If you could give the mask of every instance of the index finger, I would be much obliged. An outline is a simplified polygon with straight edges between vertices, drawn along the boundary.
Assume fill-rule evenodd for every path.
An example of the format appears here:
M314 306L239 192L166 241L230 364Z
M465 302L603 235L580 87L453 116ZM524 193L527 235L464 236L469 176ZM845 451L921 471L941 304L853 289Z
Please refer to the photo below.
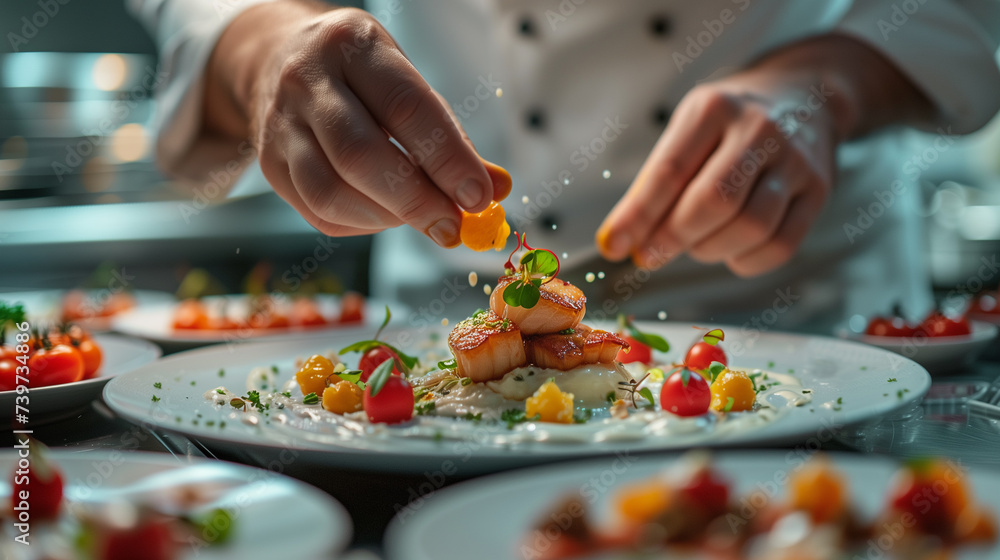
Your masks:
M379 124L403 146L439 189L468 212L484 211L493 197L493 185L485 167L471 145L464 140L462 131L434 91L381 27L370 21L367 25L377 27L358 32L372 36L370 48L364 49L344 67L344 79Z

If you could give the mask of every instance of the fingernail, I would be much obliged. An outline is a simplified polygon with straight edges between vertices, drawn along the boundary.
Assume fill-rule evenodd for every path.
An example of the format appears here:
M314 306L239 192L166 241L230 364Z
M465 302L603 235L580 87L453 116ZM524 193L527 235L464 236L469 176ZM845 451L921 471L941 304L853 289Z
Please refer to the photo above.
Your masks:
M457 223L453 220L449 218L445 218L434 223L428 230L428 235L439 245L446 248L450 248L459 244L458 232L459 232Z
M474 179L466 179L460 186L457 192L458 201L461 206L467 210L478 207L482 202L486 194L486 189L480 182Z

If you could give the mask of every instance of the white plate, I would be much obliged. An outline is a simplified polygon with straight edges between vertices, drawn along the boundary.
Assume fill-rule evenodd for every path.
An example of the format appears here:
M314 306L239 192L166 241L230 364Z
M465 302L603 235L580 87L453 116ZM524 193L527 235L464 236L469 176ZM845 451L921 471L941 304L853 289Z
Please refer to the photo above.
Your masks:
M13 426L30 428L41 423L54 421L74 414L100 396L105 384L113 377L130 372L140 367L154 362L161 354L160 349L147 341L110 334L97 334L92 336L103 351L103 361L96 377L72 383L33 388L29 388L29 423L26 427L14 421L17 392L13 390L0 392L0 424L7 428Z
M138 500L190 485L220 491L218 497L203 508L223 508L231 511L234 522L232 540L226 545L188 550L183 559L277 558L290 559L332 558L343 550L352 534L350 517L340 504L318 489L275 473L220 461L198 460L182 462L169 455L152 453L91 451L80 453L53 450L48 456L58 464L64 475L67 500L99 501L113 499ZM12 473L17 458L13 451L0 452L0 472ZM0 479L0 495L7 497L12 489L6 476ZM32 532L33 542L37 542L38 534Z
M964 366L972 363L997 337L999 327L990 323L970 320L971 334L964 336L934 337L926 338L888 337L873 336L854 332L844 326L837 330L838 336L857 341L891 351L913 360L923 366L932 373L948 373L958 371Z
M192 348L217 343L229 343L252 339L297 336L319 332L329 333L341 330L349 330L380 325L384 318L384 310L387 302L376 300L366 300L364 307L364 319L363 323L339 324L334 323L315 327L292 327L280 329L259 329L247 328L223 331L176 330L172 326L176 301L154 305L139 307L115 317L112 324L114 330L121 333L153 341L171 350ZM207 297L203 299L210 309L216 308L224 302L230 318L246 317L248 300L245 295ZM317 302L322 313L328 317L339 314L339 297L330 295L318 295ZM393 302L388 304L394 318L399 321L409 314L409 307Z
M61 322L62 306L62 301L68 290L40 290L20 292L0 292L0 301L23 304L29 320L33 325L40 324L56 324ZM161 304L174 301L174 296L167 292L148 290L135 290L129 292L135 297L136 307ZM72 321L91 332L105 332L111 329L112 317L96 317ZM107 298L111 292L107 290L83 290L94 302L100 302Z
M238 414L228 407L216 408L203 395L221 384L237 391L244 390L246 376L253 367L278 365L282 381L292 378L295 358L339 348L358 340L358 333L332 333L319 337L301 337L293 340L265 341L203 349L174 355L112 381L105 389L105 400L114 410L130 420L180 432L216 446L238 450L276 453L285 447L295 448L311 461L330 466L422 473L439 471L446 462L464 474L488 472L548 461L627 451L646 451L690 447L691 439L651 438L635 441L606 441L574 444L502 441L507 431L504 425L485 424L476 428L473 441L398 437L391 428L372 438L349 433L318 435L274 422L251 426L231 417ZM789 408L773 422L752 430L710 434L710 438L697 440L699 445L744 446L787 443L815 438L830 439L832 428L878 419L920 399L930 386L930 377L922 367L893 353L838 339L775 333L750 333L756 340L741 336L739 328L730 328L724 345L728 348L733 366L770 368L781 373L793 368L804 385L813 390L814 405ZM689 324L654 323L640 324L640 328L663 334L674 346L665 359L678 360L697 334ZM414 330L387 329L383 340L420 340L434 331L443 336L445 329ZM162 390L153 391L156 382L162 383ZM222 420L227 422L225 429L218 428ZM154 393L161 401L151 403Z
M531 532L537 520L548 513L560 498L577 491L591 510L589 519L601 519L616 488L623 484L648 478L671 464L678 456L655 454L592 461L519 471L463 483L443 490L399 513L387 530L386 545L390 560L519 560L529 557L519 553L520 540ZM795 451L780 452L726 452L716 457L717 468L732 482L737 499L757 491L785 496L785 489L775 484L779 476L792 473L803 461ZM862 518L871 521L882 506L887 484L899 465L888 459L836 454L833 458L838 469L845 474ZM1000 476L997 472L983 471L970 474L974 493L988 507L997 507L986 498L1000 495ZM955 560L983 560L1000 558L1000 552L970 549ZM602 555L601 560L620 559L617 555ZM623 557L634 560L648 557L631 555ZM647 558L667 558L661 555Z

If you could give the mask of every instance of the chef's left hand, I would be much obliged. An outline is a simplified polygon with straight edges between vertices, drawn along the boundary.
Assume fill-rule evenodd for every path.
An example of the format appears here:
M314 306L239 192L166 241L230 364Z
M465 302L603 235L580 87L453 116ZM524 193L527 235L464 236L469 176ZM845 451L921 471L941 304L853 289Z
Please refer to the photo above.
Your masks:
M840 56L854 64L871 65L858 73L823 66L824 56L809 57L808 49L824 49L832 45L821 39L768 58L741 73L697 86L677 105L674 116L627 192L606 218L597 233L597 246L606 258L619 261L629 255L638 266L657 269L684 252L702 263L724 263L738 276L754 276L771 270L791 259L831 195L835 171L836 144L859 131L858 120L866 111L857 105L871 93L869 86L854 87L851 79L869 79L871 73L885 71L874 66L889 63L868 50L868 57L852 58L844 45L866 49L845 38L831 38ZM886 82L898 78L904 92L913 87L892 68ZM923 97L911 92L917 105Z

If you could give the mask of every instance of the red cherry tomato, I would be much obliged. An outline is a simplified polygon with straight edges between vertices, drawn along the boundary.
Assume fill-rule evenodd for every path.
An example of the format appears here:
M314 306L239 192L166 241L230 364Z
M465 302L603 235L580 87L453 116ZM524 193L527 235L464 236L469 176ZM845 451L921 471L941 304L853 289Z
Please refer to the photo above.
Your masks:
M919 328L930 337L961 336L971 334L971 328L967 319L963 317L956 319L952 319L937 311L935 311L928 316L921 324Z
M33 440L30 444L32 455L32 460L29 468L22 471L15 468L13 475L13 490L11 498L13 504L16 508L21 502L20 496L22 491L26 491L28 496L27 500L31 517L46 520L58 517L63 495L63 479L61 473L57 467L46 459L43 446Z
M103 560L131 560L135 559L152 560L172 560L177 557L176 545L171 527L171 521L167 518L142 521L137 527L126 529L111 529L99 537L99 548L97 557Z
M8 391L13 390L17 387L16 372L16 368L21 365L12 358L2 358L0 361L0 391Z
M363 296L354 292L350 292L343 295L340 302L340 310L339 323L359 323L363 321L363 312L365 300Z
M689 481L678 490L687 498L689 502L696 507L700 507L707 513L709 518L714 518L725 514L729 507L729 487L727 483L719 478L715 472L706 467L695 472Z
M191 299L181 302L177 307L174 314L173 325L173 329L192 329L197 330L209 328L209 320L207 311L205 307L200 301Z
M709 368L712 362L719 362L724 365L728 365L726 354L720 346L713 346L701 341L692 346L689 350L685 358L684 363L688 368L699 371Z
M636 340L632 336L623 335L622 337L629 345L630 349L627 351L620 349L616 357L616 361L623 363L642 363L647 365L652 363L652 349L648 346Z
M59 344L47 349L41 349L35 352L28 360L32 387L39 387L69 383L81 380L84 375L84 364L83 357L76 349L69 345Z
M400 358L392 350L385 346L379 346L367 351L359 361L358 369L362 371L360 381L367 382L371 375L377 367L387 359L393 359L394 363L392 373L395 375L400 375Z
M412 419L414 404L414 390L407 380L397 375L390 375L377 395L371 396L371 385L366 387L363 397L363 406L367 416L371 422L391 424L404 422Z
M884 317L875 317L870 322L866 329L865 334L873 336L894 337L906 337L911 336L915 333L916 329L906 323L905 319L901 317L886 318Z
M672 374L665 380L661 389L660 402L662 410L684 417L697 416L707 412L711 403L711 393L709 384L702 376L695 372L682 370Z
M90 379L96 376L96 374L100 367L103 359L103 354L101 348L91 339L79 340L74 345L82 357L84 364L84 372L83 379Z

